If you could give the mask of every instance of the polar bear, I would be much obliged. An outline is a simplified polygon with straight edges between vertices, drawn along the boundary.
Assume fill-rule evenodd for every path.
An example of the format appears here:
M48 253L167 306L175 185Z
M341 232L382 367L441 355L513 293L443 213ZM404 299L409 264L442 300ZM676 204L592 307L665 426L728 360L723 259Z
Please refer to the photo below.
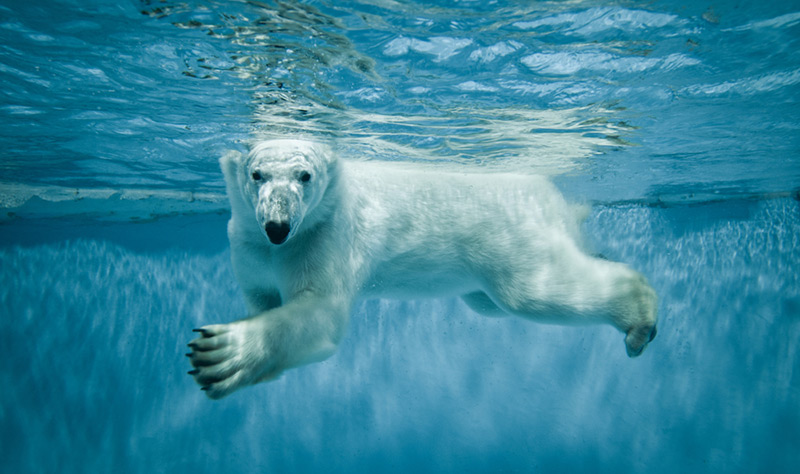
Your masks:
M475 311L488 315L515 315L535 321L562 324L609 323L624 333L627 355L639 356L656 334L656 295L643 276L622 264L586 255L579 246L579 214L545 178L504 174L447 173L419 165L339 160L327 145L304 140L281 139L258 142L246 155L231 151L220 160L232 211L228 229L234 271L244 293L249 317L227 324L208 325L196 330L200 336L189 343L193 377L212 400L226 396L240 388L277 377L284 370L330 357L344 334L355 302L362 298L412 298L458 295Z

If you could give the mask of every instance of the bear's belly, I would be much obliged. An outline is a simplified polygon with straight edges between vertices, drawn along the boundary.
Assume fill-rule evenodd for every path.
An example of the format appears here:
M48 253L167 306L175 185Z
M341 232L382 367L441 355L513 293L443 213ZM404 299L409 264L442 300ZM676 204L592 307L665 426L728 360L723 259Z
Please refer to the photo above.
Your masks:
M371 277L361 288L360 297L365 299L378 298L403 299L433 298L438 297L458 296L481 289L478 283L465 269L445 265L431 266L429 262L386 262L378 267Z

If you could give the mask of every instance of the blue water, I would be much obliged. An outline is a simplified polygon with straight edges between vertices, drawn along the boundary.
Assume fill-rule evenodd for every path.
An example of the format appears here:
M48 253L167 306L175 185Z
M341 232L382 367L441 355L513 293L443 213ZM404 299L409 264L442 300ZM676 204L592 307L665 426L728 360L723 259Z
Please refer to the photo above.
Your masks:
M791 472L800 468L800 204L800 2L398 2L72 1L27 2L0 0L0 343L0 452L3 472ZM322 138L353 159L424 161L449 167L547 174L573 199L594 204L584 230L596 251L641 270L660 295L659 335L640 359L627 359L620 334L608 327L566 328L477 316L457 300L367 301L357 307L347 336L334 357L213 403L205 398L188 375L184 353L193 327L243 317L243 300L229 264L224 187L216 160L226 149L244 149L248 139L291 134Z

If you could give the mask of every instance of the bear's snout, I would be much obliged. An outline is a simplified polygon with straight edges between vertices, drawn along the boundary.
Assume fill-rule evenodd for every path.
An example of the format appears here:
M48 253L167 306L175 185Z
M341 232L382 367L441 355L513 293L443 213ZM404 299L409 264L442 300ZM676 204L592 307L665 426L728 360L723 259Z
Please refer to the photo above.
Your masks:
M279 222L271 221L266 224L265 229L270 242L276 245L282 244L286 239L290 231L290 225L285 222Z

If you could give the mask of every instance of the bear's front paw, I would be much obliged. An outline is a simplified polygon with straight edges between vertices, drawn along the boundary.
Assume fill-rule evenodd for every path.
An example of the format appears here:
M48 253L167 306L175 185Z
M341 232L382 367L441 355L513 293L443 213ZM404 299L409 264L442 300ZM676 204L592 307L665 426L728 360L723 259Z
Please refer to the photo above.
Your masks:
M189 343L192 352L186 354L194 369L188 372L206 393L209 398L220 399L243 387L276 377L279 371L271 355L273 351L269 346L267 334L247 320L242 320L230 324L210 325L193 330L201 335Z

